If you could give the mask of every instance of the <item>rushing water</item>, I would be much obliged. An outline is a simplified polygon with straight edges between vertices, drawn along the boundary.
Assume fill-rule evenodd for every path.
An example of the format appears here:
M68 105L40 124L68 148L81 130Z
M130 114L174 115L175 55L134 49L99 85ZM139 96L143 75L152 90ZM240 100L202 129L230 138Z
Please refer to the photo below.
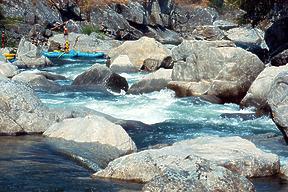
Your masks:
M207 135L229 136L236 135L247 137L260 134L271 133L280 134L272 121L267 117L245 120L241 117L229 118L223 118L220 114L227 113L231 114L235 113L248 114L249 110L240 111L238 105L230 104L222 105L210 104L197 98L176 98L171 90L161 90L163 91L139 95L133 95L117 94L110 92L63 92L57 93L37 92L42 101L51 107L76 106L84 106L120 119L140 121L150 125L141 129L133 130L129 130L129 133L139 149L144 149L157 144L163 144L172 143L176 141ZM41 137L35 137L11 138L0 138L1 146L6 146L6 150L1 154L0 165L0 186L7 186L3 189L19 191L23 188L27 191L31 191L41 189L61 191L66 190L107 191L132 190L140 190L139 186L129 184L95 180L89 178L90 172L69 159L58 153ZM70 79L65 81L58 81L62 84L70 84L75 77L90 67L91 63L76 63L59 66L49 67L42 70L64 75ZM259 191L280 191L287 189L287 184L280 179L274 178L268 180L254 180L255 185ZM142 73L127 74L120 74L128 80L130 85L142 78L146 74ZM282 158L288 155L286 152L281 151ZM262 149L271 150L264 145L261 145Z

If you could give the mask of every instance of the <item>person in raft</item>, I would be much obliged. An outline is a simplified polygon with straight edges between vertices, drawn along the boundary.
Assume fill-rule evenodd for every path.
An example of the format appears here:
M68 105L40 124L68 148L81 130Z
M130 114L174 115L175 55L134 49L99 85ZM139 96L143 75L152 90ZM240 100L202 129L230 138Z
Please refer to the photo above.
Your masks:
M66 26L64 24L64 37L65 43L64 48L64 52L67 52L65 53L69 52L69 45L68 34L68 30Z

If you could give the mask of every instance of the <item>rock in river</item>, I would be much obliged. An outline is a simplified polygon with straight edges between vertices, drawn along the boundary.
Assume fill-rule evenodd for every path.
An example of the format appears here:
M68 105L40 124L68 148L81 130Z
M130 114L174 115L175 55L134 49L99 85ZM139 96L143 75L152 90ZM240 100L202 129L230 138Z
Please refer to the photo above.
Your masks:
M156 39L146 37L142 37L142 38L136 41L127 41L118 47L114 48L107 54L111 57L112 61L112 62L120 55L128 55L129 58L133 65L140 69L146 59L151 59L156 60L160 63L165 58L171 54L169 50L163 45L155 40Z
M113 72L118 73L127 72L125 73L132 72L136 72L138 71L137 67L134 66L131 62L128 56L126 55L119 55L112 63L109 67L110 67Z
M282 133L287 144L288 142L288 121L287 117L288 113L288 84L288 73L287 71L283 71L277 75L272 83L272 85L269 93L267 97L267 101L272 113L272 116L273 120L278 127L279 129Z
M35 89L45 90L49 91L53 91L60 90L60 85L57 83L45 77L49 77L49 73L43 73L43 76L42 73L35 73L27 72L23 72L13 77L12 80L23 82L24 82L30 85ZM52 73L50 77L53 79ZM57 78L56 75L54 78ZM46 74L46 76L44 75Z
M228 41L196 41L185 41L178 46L172 49L172 55L174 60L177 61L174 65L172 76L172 81L177 81L198 82L205 81L211 83L208 89L204 93L209 96L213 96L219 98L222 103L232 102L235 103L240 103L241 99L245 96L250 86L265 66L257 56L240 48L236 48L232 42ZM190 91L186 92L193 95Z
M129 153L137 150L135 144L126 132L122 127L113 123L109 121L103 117L93 116L89 116L70 119L66 119L61 122L52 125L49 129L44 132L44 135L51 137L58 138L62 138L66 140L71 140L77 142L97 142L106 145L110 145L114 147L123 152L123 154Z
M195 168L181 169L168 169L164 171L159 175L155 177L143 187L142 191L157 192L161 191L178 192L186 192L191 191L196 192L211 191L224 191L222 192L241 191L246 192L255 191L254 186L245 178L233 173L225 168L213 166L203 162L198 164Z
M8 63L0 62L0 74L6 77L10 78L17 74L18 74L18 68L10 63Z
M45 107L40 100L35 94L31 88L23 84L14 81L6 80L0 80L0 90L1 88L0 97L0 134L6 135L10 135L30 133L42 133L56 120L53 114L49 112L48 108Z
M172 69L160 69L155 72L150 74L149 74L143 78L143 79L136 83L132 85L128 91L128 93L134 94L138 94L147 93L155 91L160 91L161 89L165 89L170 81L172 80L171 76L172 72Z
M142 182L148 182L154 177L160 175L165 169L165 167L187 170L191 168L194 169L199 165L201 168L201 163L204 159L223 167L243 176L250 177L267 176L279 173L280 165L278 156L270 153L266 153L257 148L253 143L239 137L229 137L225 138L215 137L203 137L195 139L189 140L176 143L170 146L159 149L155 149L147 150L125 156L112 161L107 168L94 174L94 176L126 180L132 180Z
M271 66L273 67L268 67L263 70L258 76L254 82L253 82L246 95L241 102L241 106L244 107L255 107L260 113L262 110L266 110L267 106L267 101L268 95L273 85L275 78L282 72L288 72L288 66L283 66L277 67ZM269 113L269 108L268 111Z
M89 87L93 88L94 86L99 85L103 86L116 92L121 92L121 90L127 91L128 89L128 84L125 78L117 74L112 72L108 67L102 65L96 64L95 64L88 70L76 77L76 79L74 80L72 85L77 86L81 86L83 89L83 86Z

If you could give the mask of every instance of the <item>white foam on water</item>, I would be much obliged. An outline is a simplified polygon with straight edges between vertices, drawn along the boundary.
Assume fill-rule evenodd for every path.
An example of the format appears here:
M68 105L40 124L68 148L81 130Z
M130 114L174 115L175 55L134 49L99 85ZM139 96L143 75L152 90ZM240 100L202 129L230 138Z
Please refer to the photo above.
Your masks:
M159 123L164 121L170 118L167 108L175 101L174 94L172 91L167 90L163 90L159 92L155 92L147 94L139 95L126 95L120 96L120 98L115 101L107 100L97 101L93 101L86 104L86 107L105 113L118 118L129 120L137 120L149 124Z

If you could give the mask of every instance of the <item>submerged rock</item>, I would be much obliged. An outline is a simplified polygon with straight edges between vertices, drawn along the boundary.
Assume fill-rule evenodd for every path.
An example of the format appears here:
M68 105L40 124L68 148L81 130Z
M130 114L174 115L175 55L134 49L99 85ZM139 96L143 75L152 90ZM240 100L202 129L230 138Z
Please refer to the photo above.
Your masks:
M76 142L85 143L99 143L105 145L109 145L118 149L123 154L131 153L137 150L135 144L129 136L122 127L113 123L102 117L94 116L88 116L81 118L82 117L70 119L66 119L61 122L54 124L47 130L44 133L45 136L56 138L62 138L66 140L71 140Z
M121 90L127 91L128 89L128 84L125 78L117 74L112 72L108 67L102 65L96 64L95 64L88 70L76 77L72 84L73 86L89 87L93 88L93 86L101 85L116 92L121 92Z
M13 77L13 76L18 74L18 68L16 66L11 64L12 63L8 63L0 62L0 74L4 76L9 78Z
M0 90L1 88L0 97L0 111L1 109L0 118L0 134L5 135L11 135L37 133L41 133L45 131L55 120L55 116L47 109L37 97L31 88L23 84L8 80L0 80Z
M142 37L142 38L136 41L127 41L122 44L122 45L111 50L108 54L111 58L112 62L120 55L128 55L129 58L133 65L139 69L140 69L146 59L151 59L156 60L160 63L166 57L171 55L170 50L168 50L164 45L154 40L156 39L146 37Z
M172 72L172 69L160 69L155 72L150 74L149 74L139 81L134 84L129 88L128 93L133 94L138 94L147 93L155 91L160 91L161 89L165 89L170 81L172 80L171 76Z
M147 150L122 157L110 162L107 168L94 174L94 176L126 180L132 180L142 182L148 182L154 177L160 175L164 171L166 167L186 170L190 168L201 167L201 163L204 159L211 162L224 167L243 176L250 177L267 176L279 173L280 165L278 156L270 153L266 153L257 148L253 143L239 137L229 137L225 138L215 137L204 137L175 143L171 146L162 148L161 149Z
M240 103L241 100L245 95L253 81L255 80L259 73L263 70L265 66L257 56L240 48L236 48L232 42L228 41L196 41L185 41L177 47L172 49L173 55L173 59L177 61L174 66L172 76L172 81L183 81L194 82L207 81L212 83L205 93L205 96L211 96L219 98L221 103L227 103L231 102L236 103Z

